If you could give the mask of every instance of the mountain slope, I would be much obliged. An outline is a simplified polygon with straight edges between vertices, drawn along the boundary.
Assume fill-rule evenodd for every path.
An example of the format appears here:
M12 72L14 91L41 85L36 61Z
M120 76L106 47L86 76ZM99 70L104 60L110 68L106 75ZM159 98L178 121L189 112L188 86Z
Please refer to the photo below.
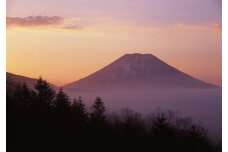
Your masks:
M201 81L190 76L186 74L167 64L156 57L150 54L141 54L135 53L137 54L127 54L121 57L112 63L108 65L100 70L84 78L69 84L63 86L64 88L77 89L93 90L112 89L119 89L123 88L127 89L140 88L196 88L212 88L217 86Z
M22 84L25 83L27 84L28 88L33 89L34 89L34 85L36 84L38 79L26 77L25 76L17 75L10 73L6 72L6 79L9 80L14 81L14 82ZM50 83L49 83L52 88L56 90L58 89L58 87Z

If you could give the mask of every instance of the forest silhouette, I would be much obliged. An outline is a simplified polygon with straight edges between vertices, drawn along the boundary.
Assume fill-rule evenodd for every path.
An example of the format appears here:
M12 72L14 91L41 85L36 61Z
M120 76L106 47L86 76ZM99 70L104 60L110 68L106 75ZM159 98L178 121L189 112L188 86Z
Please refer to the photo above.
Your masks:
M45 80L39 78L33 89L29 89L25 83L21 84L17 83L12 80L7 80L6 97L7 101L7 151L10 152L88 152L142 152L146 151L163 152L217 152L221 151L221 142L220 144L210 139L206 129L194 123L188 118L178 116L173 112L156 111L147 117L143 117L138 113L126 108L122 109L120 113L109 113L106 109L103 100L98 96L90 107L86 107L81 97L70 99L68 95L61 89L56 93Z

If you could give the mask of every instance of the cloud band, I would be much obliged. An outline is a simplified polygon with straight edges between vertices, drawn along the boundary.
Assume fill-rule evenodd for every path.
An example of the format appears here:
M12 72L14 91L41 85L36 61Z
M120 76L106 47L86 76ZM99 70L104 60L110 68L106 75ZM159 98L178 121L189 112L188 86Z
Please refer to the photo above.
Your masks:
M71 23L72 24L67 23L67 18L65 18L57 16L30 16L26 17L8 17L6 18L6 22L7 28L12 28L16 27L27 28L46 27L57 28L61 29L72 30L77 30L82 29L82 28L76 25Z

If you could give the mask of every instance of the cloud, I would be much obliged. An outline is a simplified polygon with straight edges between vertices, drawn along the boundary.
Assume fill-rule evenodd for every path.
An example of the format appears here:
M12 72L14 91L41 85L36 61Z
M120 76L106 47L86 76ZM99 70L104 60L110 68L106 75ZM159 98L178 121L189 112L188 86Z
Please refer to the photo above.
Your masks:
M67 18L65 18L57 16L29 16L27 17L6 17L6 22L7 28L12 28L16 27L25 28L41 28L39 27L45 28L45 27L61 29L72 30L76 30L83 29L77 25L70 23L70 25L67 21Z
M21 26L26 27L43 26L52 25L61 24L61 23L63 20L63 18L56 16L49 17L47 16L30 16L28 17L23 18L19 17L8 17L6 18L7 26Z
M192 25L184 24L176 23L175 25L180 28L194 29L199 30L210 30L218 32L222 32L222 24L213 23L209 24L199 25Z
M75 25L65 25L67 26L63 26L62 28L72 30L77 30L82 29L82 27Z

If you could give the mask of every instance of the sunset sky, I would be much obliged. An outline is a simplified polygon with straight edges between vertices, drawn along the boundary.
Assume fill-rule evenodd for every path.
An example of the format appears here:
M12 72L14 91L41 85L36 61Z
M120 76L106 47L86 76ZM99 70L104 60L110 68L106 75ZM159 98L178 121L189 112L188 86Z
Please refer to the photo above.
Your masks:
M221 0L7 0L7 64L6 71L12 73L37 78L41 75L46 80L59 86L75 81L88 75L96 71L115 60L126 53L151 53L167 63L190 75L202 80L221 86L221 73L222 65L221 61L222 51L222 29Z

